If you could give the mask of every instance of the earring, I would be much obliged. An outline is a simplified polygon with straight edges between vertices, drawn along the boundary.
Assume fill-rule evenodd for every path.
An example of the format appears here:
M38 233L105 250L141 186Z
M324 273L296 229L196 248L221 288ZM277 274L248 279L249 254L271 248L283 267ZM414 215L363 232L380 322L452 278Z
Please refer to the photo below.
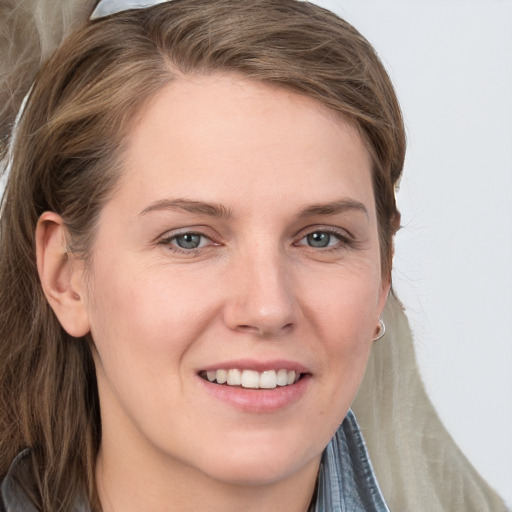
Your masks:
M379 340L385 335L386 331L386 327L383 321L379 318L379 322L378 331L376 336L373 340L373 342L375 342Z

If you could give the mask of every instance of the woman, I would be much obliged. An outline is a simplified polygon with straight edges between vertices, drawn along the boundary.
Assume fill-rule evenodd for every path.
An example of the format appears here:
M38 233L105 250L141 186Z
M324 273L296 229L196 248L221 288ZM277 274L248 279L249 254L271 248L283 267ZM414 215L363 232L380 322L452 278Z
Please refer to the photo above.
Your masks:
M381 316L390 288L392 238L400 223L393 191L402 170L405 147L403 123L393 88L373 49L350 25L317 6L295 1L176 0L146 9L122 10L104 18L100 4L93 19L71 35L39 70L7 155L10 171L3 202L0 274L2 433L1 461L2 495L6 510L314 510L388 510L384 497L398 509L422 504L419 486L393 482L381 493L350 406L361 381L373 342L383 335ZM471 504L477 510L499 510L500 501L466 468L457 482L477 482L476 496L450 498L449 505ZM392 473L401 474L412 460L404 453L405 464L393 463ZM380 416L366 405L365 424ZM456 451L449 472L464 465Z

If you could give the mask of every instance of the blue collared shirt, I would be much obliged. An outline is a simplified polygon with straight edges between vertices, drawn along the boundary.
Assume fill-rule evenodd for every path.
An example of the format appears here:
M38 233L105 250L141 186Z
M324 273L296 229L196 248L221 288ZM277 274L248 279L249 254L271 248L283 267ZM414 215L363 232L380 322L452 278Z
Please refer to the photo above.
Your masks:
M377 482L362 435L353 412L349 411L344 421L324 451L319 470L315 503L310 509L315 512L389 512ZM2 512L38 512L19 484L26 473L25 466L27 459L28 449L19 454L13 462L9 471L1 486L1 495L3 499ZM89 505L78 499L72 512L90 512Z
M317 487L317 497L314 512L389 512L374 473L362 434L352 411L349 411L344 421L324 451L319 471Z

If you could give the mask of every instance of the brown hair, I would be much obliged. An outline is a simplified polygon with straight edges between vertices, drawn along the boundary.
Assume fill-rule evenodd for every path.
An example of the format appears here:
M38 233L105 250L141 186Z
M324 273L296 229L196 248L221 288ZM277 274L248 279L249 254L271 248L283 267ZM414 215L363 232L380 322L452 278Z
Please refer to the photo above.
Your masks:
M68 511L77 494L86 492L93 507L100 510L94 487L94 468L101 432L95 373L89 345L93 340L72 338L62 329L44 297L36 269L34 231L39 216L47 209L61 214L67 227L73 250L86 258L100 209L114 189L119 175L123 140L135 116L158 90L178 75L232 71L258 81L275 84L315 99L358 126L374 163L373 182L378 215L383 273L390 273L393 237L398 219L393 189L402 171L405 148L404 130L400 110L390 80L372 47L352 26L320 7L294 0L177 0L150 8L125 12L91 22L70 36L38 73L13 148L13 164L2 203L0 267L0 479L4 476L15 454L28 445L35 487L29 490L37 508L44 511Z

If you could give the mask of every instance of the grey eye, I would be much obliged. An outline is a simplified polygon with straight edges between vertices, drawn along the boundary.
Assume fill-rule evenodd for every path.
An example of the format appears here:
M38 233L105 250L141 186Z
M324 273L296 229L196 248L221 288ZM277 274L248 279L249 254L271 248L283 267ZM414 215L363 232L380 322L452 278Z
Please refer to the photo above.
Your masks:
M319 248L324 248L333 245L333 238L335 243L337 243L337 237L330 233L318 231L319 232L314 232L309 234L305 237L308 245L312 247Z
M201 240L202 236L198 234L190 233L186 233L184 234L178 235L174 238L175 244L179 247L183 249L195 249L201 246Z

